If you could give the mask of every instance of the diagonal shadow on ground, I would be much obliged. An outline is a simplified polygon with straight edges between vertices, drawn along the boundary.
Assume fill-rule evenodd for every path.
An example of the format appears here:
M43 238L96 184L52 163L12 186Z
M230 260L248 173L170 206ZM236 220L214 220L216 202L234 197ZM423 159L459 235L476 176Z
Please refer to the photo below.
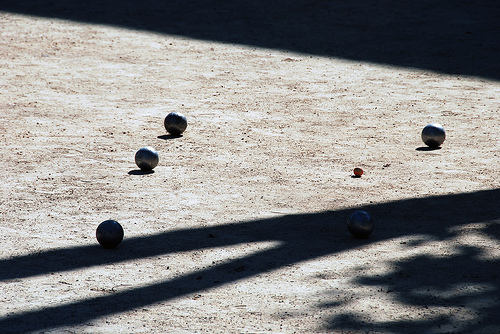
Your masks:
M414 234L425 235L440 240L452 239L456 234L454 227L474 223L490 222L486 228L493 238L498 238L500 225L500 189L477 192L406 200L363 207L377 219L377 229L372 238L364 240L353 239L346 231L345 219L352 210L343 210L311 214L295 215L195 229L174 231L161 234L125 240L118 250L109 252L97 246L91 246L52 250L36 254L0 260L0 277L1 281L106 264L181 251L195 250L210 247L221 247L259 241L279 241L278 246L199 271L151 285L132 289L110 295L13 315L0 319L1 332L27 332L83 323L94 318L118 313L234 282L295 263L345 251L361 245ZM499 311L500 278L495 273L500 261L483 261L475 255L478 250L466 249L455 257L447 259L446 272L459 263L459 269L454 268L456 275L438 275L424 279L416 274L431 267L437 268L441 265L428 258L419 258L395 264L416 277L411 283L411 287L398 283L390 288L397 289L403 302L410 305L430 302L424 299L415 299L414 293L430 286L437 288L469 284L471 279L467 274L467 268L475 269L482 280L488 280L489 288L486 296L484 291L471 291L467 298L474 298L479 302L489 296L497 296L484 304L480 314L474 319L462 320L440 319L460 323L461 328L477 329L483 326L498 325L495 312ZM366 328L366 323L346 314L342 319L334 318L330 323L331 328ZM445 307L451 307L465 302L459 297L455 299L437 298L432 302ZM435 325L433 321L408 320L407 326L416 325L423 332ZM359 277L358 284L381 285L384 278ZM386 324L386 328L391 328L392 324Z
M0 4L1 11L112 25L184 36L193 38L292 51L302 53L431 70L451 74L471 75L500 80L500 38L500 2L488 0L444 0L401 1L377 0L337 1L318 0L242 1L202 0L188 1L172 0L168 1L152 0L135 1L131 0L89 0L75 1L53 0L2 0Z

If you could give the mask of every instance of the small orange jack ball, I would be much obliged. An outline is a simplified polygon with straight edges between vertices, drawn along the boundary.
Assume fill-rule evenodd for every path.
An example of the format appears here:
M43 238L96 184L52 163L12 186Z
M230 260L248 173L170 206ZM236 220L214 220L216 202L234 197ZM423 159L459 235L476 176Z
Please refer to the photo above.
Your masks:
M357 167L357 168L354 169L354 175L358 177L361 177L362 173L363 175L363 171L362 169Z

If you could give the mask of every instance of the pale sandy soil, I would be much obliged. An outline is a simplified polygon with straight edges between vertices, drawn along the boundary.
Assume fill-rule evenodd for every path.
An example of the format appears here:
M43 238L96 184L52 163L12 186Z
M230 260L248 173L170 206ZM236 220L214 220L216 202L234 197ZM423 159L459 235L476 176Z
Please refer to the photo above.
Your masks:
M0 12L0 138L2 146L0 184L0 333L382 333L500 333L500 184L498 173L500 130L500 86L498 78L440 73L436 71L199 39L111 26ZM113 218L123 225L126 237L115 251L101 248L94 237L98 223ZM355 209L364 209L375 218L375 231L366 241L353 238L347 231L346 220ZM420 130L430 122L440 122L447 131L447 139L440 150L426 150L420 138ZM161 164L150 174L140 173L134 163L135 150L147 145L158 149ZM182 137L172 139L163 128L163 118L172 110L185 114L190 124ZM359 166L366 172L361 178L352 178L352 169Z

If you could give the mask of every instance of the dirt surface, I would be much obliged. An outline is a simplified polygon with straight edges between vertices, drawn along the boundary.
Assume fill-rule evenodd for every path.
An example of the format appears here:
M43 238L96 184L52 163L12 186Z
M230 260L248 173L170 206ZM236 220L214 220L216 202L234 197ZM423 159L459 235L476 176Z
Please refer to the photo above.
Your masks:
M0 137L2 148L0 248L0 332L5 333L265 333L500 333L500 184L498 173L500 130L500 85L498 80L240 45L80 22L27 16L0 12ZM125 230L125 239L114 251L101 248L94 237L97 224L106 219L118 220ZM368 240L354 239L346 229L346 219L357 209L367 210L375 220L375 230ZM447 137L441 149L427 150L419 137L423 127L433 121L445 126ZM152 146L160 153L160 163L153 173L140 173L134 162L134 154L142 146ZM182 137L168 136L163 126L163 118L173 110L185 114L189 125ZM352 177L355 166L365 169L361 178Z

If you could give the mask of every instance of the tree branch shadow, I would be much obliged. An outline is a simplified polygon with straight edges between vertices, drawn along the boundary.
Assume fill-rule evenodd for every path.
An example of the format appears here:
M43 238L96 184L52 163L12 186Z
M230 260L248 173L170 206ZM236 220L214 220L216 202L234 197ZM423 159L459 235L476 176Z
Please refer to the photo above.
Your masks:
M376 229L371 239L359 240L349 235L346 229L346 220L353 209L287 216L201 228L172 231L155 235L126 239L115 252L109 252L96 245L51 250L40 253L0 260L0 282L57 272L98 266L166 254L264 241L277 241L279 246L242 257L234 258L227 262L143 287L139 287L109 295L22 313L0 319L0 328L5 332L28 332L69 325L79 324L94 318L126 311L234 282L292 264L346 251L360 246L408 235L420 234L441 240L447 240L456 236L455 227L470 223L493 222L483 230L498 239L499 233L496 220L500 219L500 189L478 192L398 201L362 207L376 219ZM442 307L452 307L469 303L463 298L467 298L480 305L483 300L482 315L461 324L464 328L491 326L499 306L500 283L497 272L498 260L487 262L478 257L477 250L468 248L447 259L437 259L423 256L393 263L400 269L383 277L358 277L356 285L380 285L397 292L400 302L405 305L438 305ZM373 324L357 321L355 315L344 314L341 318L331 318L328 324L331 329L348 328L364 329L379 326L395 331L398 326L415 326L425 332L435 325L436 319L427 320L421 319L383 324ZM487 283L488 290L471 291L467 296L437 300L422 293L428 287L438 291L444 291L451 286L465 286L474 282ZM433 270L437 275L421 276L423 270Z
M392 315L393 320L367 319L365 315L352 312L336 316L329 319L327 329L335 331L348 331L352 330L365 331L381 331L385 333L476 333L498 333L500 329L498 317L500 310L500 277L498 269L500 264L499 260L482 260L478 248L466 247L459 250L456 255L444 257L440 254L430 255L420 255L404 260L393 262L394 270L386 275L371 276L367 275L359 277L352 283L372 287L387 294L399 305L399 312ZM496 223L495 228L500 230L500 223ZM385 311L381 309L379 315ZM411 309L413 314L409 314Z

